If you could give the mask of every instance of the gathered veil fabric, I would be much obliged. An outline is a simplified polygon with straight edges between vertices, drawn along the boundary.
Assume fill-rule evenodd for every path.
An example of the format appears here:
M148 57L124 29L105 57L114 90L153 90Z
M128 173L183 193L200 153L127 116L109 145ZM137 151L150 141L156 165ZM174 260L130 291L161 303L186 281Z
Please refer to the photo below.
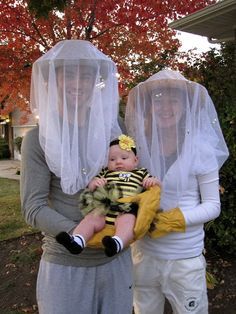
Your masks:
M108 150L110 141L122 133L118 124L118 106L119 102L117 72L114 62L89 42L81 40L64 40L57 44L33 64L31 84L31 111L39 116L39 137L40 143L45 153L46 160L50 170L61 179L62 190L68 194L73 194L85 187L106 163Z
M172 193L173 206L176 206L184 190L188 188L188 179L190 174L201 175L220 168L228 156L228 150L222 134L217 115L211 99L206 89L200 84L187 80L178 72L170 70L162 70L145 81L139 84L130 91L126 108L125 123L128 133L135 138L137 145L137 149L141 166L145 167L162 181L162 187L163 193ZM174 174L174 179L170 186L169 176ZM168 181L168 190L164 187Z

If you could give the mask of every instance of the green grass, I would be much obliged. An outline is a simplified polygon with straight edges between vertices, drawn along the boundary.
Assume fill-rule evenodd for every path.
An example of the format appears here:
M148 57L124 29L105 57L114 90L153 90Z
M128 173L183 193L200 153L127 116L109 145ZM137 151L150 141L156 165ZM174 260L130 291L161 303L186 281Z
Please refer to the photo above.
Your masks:
M0 241L9 239L17 237L25 234L34 232L35 230L26 224L21 214L20 206L20 202L19 181L15 180L0 178Z

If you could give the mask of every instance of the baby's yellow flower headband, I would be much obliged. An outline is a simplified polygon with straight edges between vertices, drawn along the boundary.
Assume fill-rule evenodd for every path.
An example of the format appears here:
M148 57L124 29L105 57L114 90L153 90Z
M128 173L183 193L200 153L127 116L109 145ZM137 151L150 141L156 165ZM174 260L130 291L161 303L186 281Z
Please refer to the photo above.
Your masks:
M135 142L134 142L133 138L132 138L129 136L123 134L118 137L119 143L120 148L124 150L130 151L133 149L131 148L136 148Z
M113 140L110 144L110 146L117 145L119 145L121 149L128 151L130 151L132 150L136 156L136 147L135 142L132 137L122 134L117 139Z

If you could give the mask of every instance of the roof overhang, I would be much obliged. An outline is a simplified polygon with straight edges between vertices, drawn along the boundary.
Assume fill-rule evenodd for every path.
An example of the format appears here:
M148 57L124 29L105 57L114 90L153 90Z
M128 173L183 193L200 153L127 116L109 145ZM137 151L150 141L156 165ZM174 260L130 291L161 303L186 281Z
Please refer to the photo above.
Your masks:
M216 3L180 19L170 23L169 26L172 28L177 30L195 34L208 37L208 40L213 43L231 41L235 41L236 27L236 0L225 0Z

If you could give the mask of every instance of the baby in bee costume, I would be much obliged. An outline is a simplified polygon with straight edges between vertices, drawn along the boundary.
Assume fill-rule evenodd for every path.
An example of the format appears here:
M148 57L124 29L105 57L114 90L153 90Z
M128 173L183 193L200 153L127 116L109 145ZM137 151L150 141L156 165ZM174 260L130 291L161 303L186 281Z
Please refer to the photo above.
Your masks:
M106 256L112 256L118 253L132 242L146 234L157 211L159 206L160 191L159 182L155 177L151 176L146 168L137 168L139 162L136 153L135 141L130 137L125 135L121 135L111 142L108 157L108 165L88 184L88 188L80 195L79 205L84 216L84 218L73 231L73 236L63 231L56 236L57 241L63 245L73 254L80 254L85 246L96 247L104 247Z

